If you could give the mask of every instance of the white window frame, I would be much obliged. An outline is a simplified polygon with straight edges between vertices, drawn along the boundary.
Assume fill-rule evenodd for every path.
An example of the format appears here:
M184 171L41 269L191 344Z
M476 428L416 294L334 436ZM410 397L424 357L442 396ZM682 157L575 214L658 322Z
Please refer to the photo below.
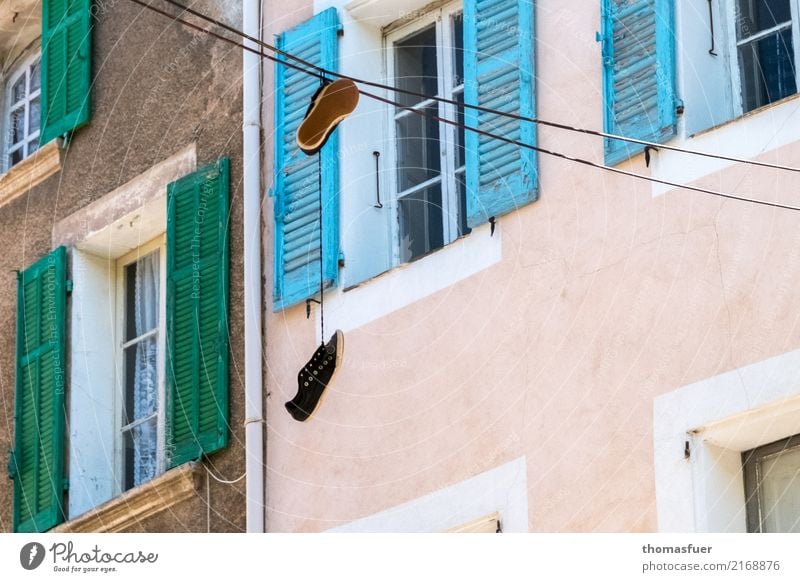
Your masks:
M440 154L442 158L440 175L402 192L398 192L396 120L404 116L417 114L407 111L398 112L396 106L387 106L389 136L389 167L393 169L388 178L391 194L390 201L392 242L392 266L396 267L404 263L401 253L400 199L440 182L443 211L443 248L459 239L459 225L461 220L456 172L463 175L465 168L456 169L457 148L456 144L458 127L439 121ZM438 85L438 96L452 100L456 94L465 90L463 81L455 87L450 82L455 77L453 51L453 17L463 12L463 2L457 1L435 9L392 31L384 36L386 70L389 79L395 79L395 44L417 33L432 24L436 26ZM438 117L457 121L457 112L455 106L438 102ZM434 100L426 100L414 105L414 109L424 108L434 104ZM413 262L441 250L441 248L411 260ZM456 220L448 219L456 216Z
M737 118L791 98L800 93L800 42L800 0L790 0L792 34L796 85L798 91L794 94L747 112L744 111L744 96L742 88L742 79L738 54L739 46L753 42L756 38L770 35L784 26L777 26L758 33L740 42L738 38L739 0L731 0L722 3L723 9L728 13L726 17L730 75L733 94L739 98L733 98L734 118Z
M659 532L694 532L747 533L744 475L742 453L796 434L800 421L800 350L796 350L703 380L656 397L653 408L653 433L655 480Z
M159 252L159 308L157 334L157 346L158 402L156 415L157 421L157 456L156 477L166 471L166 416L165 412L166 398L165 376L166 332L166 235L162 234L131 252L117 259L115 276L116 298L115 316L116 322L115 368L118 380L115 384L114 413L115 433L114 454L115 496L125 493L125 462L124 431L133 425L122 425L125 399L124 347L142 338L138 338L125 342L125 268L139 259L155 251Z
M40 101L40 112L42 107L41 96L41 52L39 47L15 66L8 78L5 88L4 129L3 149L4 157L2 165L3 170L7 171L13 167L11 163L11 154L19 149L23 149L23 156L18 165L34 152L30 151L30 145L35 143L38 150L41 127L33 133L29 133L30 102L38 97ZM22 141L16 144L11 144L11 134L12 130L11 115L12 110L24 107L24 137ZM18 102L12 103L12 88L23 75L25 77L26 95L24 99ZM39 88L32 92L30 88L31 80L31 68L36 61L40 61L40 79Z

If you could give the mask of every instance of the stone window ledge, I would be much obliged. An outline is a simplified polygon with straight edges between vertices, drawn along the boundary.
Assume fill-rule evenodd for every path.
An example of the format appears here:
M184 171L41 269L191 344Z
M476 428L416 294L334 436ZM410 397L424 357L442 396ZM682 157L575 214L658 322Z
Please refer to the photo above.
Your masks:
M0 206L4 205L30 190L61 169L61 140L57 139L49 142L30 156L17 164L0 176Z
M167 472L140 487L135 488L88 512L51 530L50 533L102 533L124 531L142 521L196 495L196 479L202 466L198 463L190 462Z

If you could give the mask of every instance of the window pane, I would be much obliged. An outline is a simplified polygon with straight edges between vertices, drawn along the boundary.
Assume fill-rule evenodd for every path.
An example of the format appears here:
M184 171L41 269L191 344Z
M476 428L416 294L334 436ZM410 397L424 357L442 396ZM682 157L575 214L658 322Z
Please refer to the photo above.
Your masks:
M140 258L135 262L125 267L125 341L129 341L146 333L156 328L158 324L159 300L159 268L158 251Z
M152 336L124 349L125 398L122 425L126 426L136 421L149 416L157 411L158 380L157 367L157 336Z
M464 81L464 64L463 51L464 47L463 24L463 14L459 14L453 17L453 42L454 50L453 57L455 62L453 68L455 77L453 81L453 86L460 86Z
M10 154L9 155L9 161L10 167L22 161L23 157L23 148L21 147Z
M404 191L439 175L441 166L439 135L439 123L427 115L438 115L438 107L434 105L424 109L428 112L425 116L412 113L403 116L396 121L397 144L398 188L400 192Z
M17 103L25 98L26 94L26 79L24 74L14 84L12 87L11 94L12 104Z
M395 60L396 64L395 79L396 86L402 89L433 96L438 93L438 75L436 51L436 33L435 24L411 36L395 45ZM411 106L424 100L408 94L396 93L396 100L403 105Z
M800 446L763 459L761 463L761 490L764 531L778 533L800 533Z
M791 28L742 46L739 50L739 58L742 78L743 108L745 112L755 109L793 94L797 92L795 79L792 34Z
M400 208L401 260L407 262L424 255L443 246L443 218L441 188L440 182L400 199L399 204Z
M28 156L32 155L34 153L38 150L39 142L38 138L32 140L28 142Z
M40 61L37 59L31 67L30 72L30 90L32 93L40 88Z
M36 132L39 128L40 120L40 100L38 96L30 102L29 111L28 133L29 135Z
M16 144L23 141L25 136L24 118L25 112L24 106L12 111L10 117L10 134L11 144Z
M152 419L125 432L123 436L124 444L124 469L123 482L125 491L152 480L155 476L157 469L157 426L156 419Z
M739 0L739 9L736 15L738 34L738 40L743 40L755 34L791 20L790 0Z

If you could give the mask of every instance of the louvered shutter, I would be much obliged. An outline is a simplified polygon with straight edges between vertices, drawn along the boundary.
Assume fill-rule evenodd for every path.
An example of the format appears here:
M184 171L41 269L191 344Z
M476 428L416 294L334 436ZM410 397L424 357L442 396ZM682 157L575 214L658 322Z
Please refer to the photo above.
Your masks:
M18 300L16 350L15 444L9 465L10 473L14 483L14 501L13 514L14 530L20 532L40 532L48 530L63 521L63 495L66 484L64 476L64 445L65 415L64 402L65 378L66 249L60 247L18 275Z
M655 142L664 142L676 134L677 122L675 84L675 50L673 30L673 0L602 0L602 31L601 35L604 77L605 129L608 133ZM612 139L605 139L605 160L607 164L615 164L641 152L644 147Z
M224 158L215 163L168 185L167 252L167 452L169 465L173 467L226 447L228 440L228 363L229 205L229 160Z
M90 12L91 0L42 0L41 118L41 144L68 133L88 122L91 114L91 17Z
M274 177L275 217L274 280L274 308L278 310L300 302L314 295L320 287L320 250L324 251L324 281L327 286L337 285L338 279L339 237L339 190L338 131L334 132L319 155L307 157L296 145L295 134L320 83L319 78L276 63L276 120ZM337 40L339 21L335 8L330 8L298 26L281 34L278 40L279 48L316 65L332 70L337 68ZM322 166L321 186L322 194L322 212L320 212L320 158ZM320 214L322 215L324 239L320 241Z
M464 0L465 102L527 117L533 117L535 112L534 31L534 0ZM536 200L538 193L537 159L535 151L466 131L467 214L469 226L474 227ZM532 145L536 145L536 127L532 122L522 122L498 115L467 109L465 115L466 125Z

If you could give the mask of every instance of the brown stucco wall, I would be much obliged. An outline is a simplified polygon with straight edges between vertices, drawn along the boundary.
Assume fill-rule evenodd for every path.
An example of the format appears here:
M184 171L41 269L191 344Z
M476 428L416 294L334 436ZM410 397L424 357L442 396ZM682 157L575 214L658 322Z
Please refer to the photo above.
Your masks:
M198 167L224 156L231 158L230 397L231 446L211 459L215 472L230 480L243 473L243 381L238 372L243 355L241 187L242 163L241 124L241 49L173 23L126 0L107 0L95 3L93 115L90 125L77 131L65 155L63 169L29 193L0 208L0 323L4 332L0 336L0 449L4 462L13 440L14 376L16 301L16 270L24 268L51 249L53 225L195 141ZM139 525L139 531L241 531L244 527L244 480L234 485L211 484L211 519L207 524L204 477L196 497ZM195 1L192 7L239 27L241 23L241 4L212 0ZM12 481L3 478L0 482L0 532L12 529Z

